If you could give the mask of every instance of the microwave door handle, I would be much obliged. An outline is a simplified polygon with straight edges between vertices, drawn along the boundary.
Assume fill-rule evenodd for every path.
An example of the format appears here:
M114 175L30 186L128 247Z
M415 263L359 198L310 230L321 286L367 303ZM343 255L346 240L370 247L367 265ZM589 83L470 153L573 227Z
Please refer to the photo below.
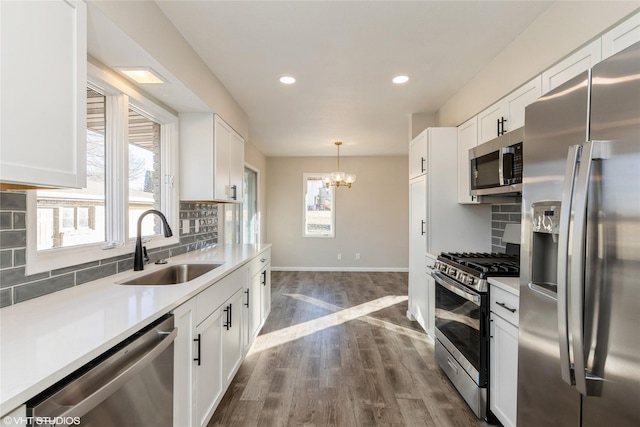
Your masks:
M513 176L513 158L515 155L515 149L512 147L502 147L499 151L499 180L500 186L508 185L511 184ZM511 156L510 168L505 167L506 156L507 157ZM508 171L508 177L506 175Z
M585 143L582 152L582 158L576 186L576 192L574 210L574 221L572 243L572 256L570 261L569 292L570 321L573 345L575 387L584 396L592 395L586 390L589 382L603 380L595 376L587 375L584 344L584 295L586 246L585 237L587 222L587 199L593 159L602 157L602 152L607 143L594 141Z
M569 147L566 164L564 183L561 205L559 229L558 242L557 283L557 298L558 324L561 376L563 381L570 385L574 384L572 367L569 350L569 336L567 306L568 306L567 292L568 260L568 251L569 233L571 217L571 205L575 188L576 174L582 151L581 145L574 145Z

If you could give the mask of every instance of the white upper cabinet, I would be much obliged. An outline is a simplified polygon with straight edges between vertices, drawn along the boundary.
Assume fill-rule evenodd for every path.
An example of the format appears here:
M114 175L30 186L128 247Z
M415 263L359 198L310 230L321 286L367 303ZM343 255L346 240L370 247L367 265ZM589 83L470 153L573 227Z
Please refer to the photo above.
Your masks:
M478 143L484 143L508 132L524 126L524 117L525 107L539 98L542 93L542 88L541 75L535 78L523 85L482 112L478 116Z
M478 143L482 143L493 139L503 134L501 129L504 125L506 120L504 106L504 101L502 100L494 104L479 114L478 115Z
M470 194L470 173L469 150L478 145L478 117L476 116L458 127L458 203L468 204L469 203L478 203L477 198L473 198Z
M230 202L241 202L243 193L244 161L244 139L217 115L209 113L182 113L180 117L180 199L185 200L219 201Z
M410 179L427 173L427 132L423 132L410 142L409 167Z
M606 33L602 37L602 58L603 60L621 51L640 40L640 12L638 12L612 30Z
M575 52L549 69L542 73L542 94L546 93L581 73L591 68L596 64L601 61L601 40L600 38Z
M86 186L86 63L87 59L86 30L86 4L82 1L0 1L0 183L10 185L14 184L41 187L71 187L80 188Z
M525 107L537 100L542 94L542 79L540 74L533 79L516 90L504 98L504 108L507 121L504 127L504 131L512 131L525 125Z

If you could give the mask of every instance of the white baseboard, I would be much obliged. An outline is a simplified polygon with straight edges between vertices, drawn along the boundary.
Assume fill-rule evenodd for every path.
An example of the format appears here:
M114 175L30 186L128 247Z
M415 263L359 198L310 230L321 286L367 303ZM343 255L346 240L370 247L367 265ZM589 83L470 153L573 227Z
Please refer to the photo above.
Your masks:
M407 268L393 267L282 267L272 266L270 271L302 271L309 272L307 271L324 272L407 272L410 270Z

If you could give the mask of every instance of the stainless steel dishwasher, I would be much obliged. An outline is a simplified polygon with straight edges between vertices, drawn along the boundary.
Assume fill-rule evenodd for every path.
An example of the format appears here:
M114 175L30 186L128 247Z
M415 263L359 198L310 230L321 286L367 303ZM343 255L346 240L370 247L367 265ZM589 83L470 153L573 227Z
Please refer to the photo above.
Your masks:
M177 334L174 324L173 315L167 315L132 336L42 393L27 402L27 416L32 426L71 426L75 425L99 427L118 426L171 426L173 421L173 379L174 341Z

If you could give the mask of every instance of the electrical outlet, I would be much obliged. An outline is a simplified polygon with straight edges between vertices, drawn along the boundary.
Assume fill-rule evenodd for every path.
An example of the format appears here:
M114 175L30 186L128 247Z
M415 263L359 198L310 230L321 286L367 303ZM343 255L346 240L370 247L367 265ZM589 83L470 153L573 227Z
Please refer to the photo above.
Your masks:
M200 228L200 221L199 219L195 219L194 222L195 223L194 230L196 233L199 232Z
M342 256L342 254L340 253L337 254L337 259L340 260L341 260Z
M190 226L189 222L191 222L187 219L183 219L182 222L182 230L183 234L188 234L190 230Z
M360 253L356 253L355 255L355 259L358 260L360 260Z

